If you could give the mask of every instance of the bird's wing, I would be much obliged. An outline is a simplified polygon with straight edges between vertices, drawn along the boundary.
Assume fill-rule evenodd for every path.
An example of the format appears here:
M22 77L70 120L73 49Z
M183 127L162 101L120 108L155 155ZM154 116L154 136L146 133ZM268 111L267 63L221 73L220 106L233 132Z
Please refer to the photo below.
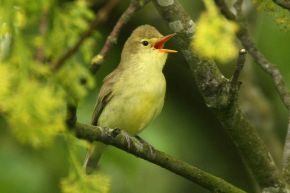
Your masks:
M118 68L116 69L104 78L103 84L100 90L96 104L93 112L91 124L96 125L97 125L98 120L102 112L105 107L113 97L113 88L120 76L118 75L121 73L121 69L120 71Z

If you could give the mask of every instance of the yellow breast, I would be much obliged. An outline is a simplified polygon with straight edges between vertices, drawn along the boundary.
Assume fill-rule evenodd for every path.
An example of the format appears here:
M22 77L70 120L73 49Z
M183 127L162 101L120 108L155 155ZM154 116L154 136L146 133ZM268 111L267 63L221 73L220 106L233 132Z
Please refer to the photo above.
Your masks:
M98 125L105 127L116 128L120 128L125 130L131 134L134 135L138 133L147 126L147 124L159 114L163 106L165 93L166 85L164 77L161 72L159 76L150 77L150 80L146 80L142 79L134 81L122 81L117 85L115 89L118 90L104 109L98 121ZM120 88L127 88L125 89L119 89Z

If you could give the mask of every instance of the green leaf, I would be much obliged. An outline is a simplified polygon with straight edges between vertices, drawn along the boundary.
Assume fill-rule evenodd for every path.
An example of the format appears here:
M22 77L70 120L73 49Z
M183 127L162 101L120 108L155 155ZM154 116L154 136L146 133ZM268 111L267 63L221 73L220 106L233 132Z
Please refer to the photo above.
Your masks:
M106 177L102 175L96 174L90 175L82 174L78 176L75 173L71 172L68 177L63 179L61 182L61 188L63 193L81 193L79 192L86 193L108 193L109 191L109 179Z
M73 99L74 100L79 100L85 96L87 95L88 90L94 87L95 80L94 79L87 67L83 66L78 63L72 63L74 64L67 65L63 67L60 70L57 75L57 77L60 83L65 90L67 94L67 96Z

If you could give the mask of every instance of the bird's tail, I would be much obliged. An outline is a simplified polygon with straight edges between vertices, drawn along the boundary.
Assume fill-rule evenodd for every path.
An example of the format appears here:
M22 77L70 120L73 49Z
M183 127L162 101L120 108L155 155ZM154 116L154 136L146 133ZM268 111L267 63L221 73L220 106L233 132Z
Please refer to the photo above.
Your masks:
M94 142L93 145L92 143L88 149L88 150L85 161L84 162L84 168L87 174L90 174L97 170L98 164L98 163L104 150L106 146L105 144L98 142Z

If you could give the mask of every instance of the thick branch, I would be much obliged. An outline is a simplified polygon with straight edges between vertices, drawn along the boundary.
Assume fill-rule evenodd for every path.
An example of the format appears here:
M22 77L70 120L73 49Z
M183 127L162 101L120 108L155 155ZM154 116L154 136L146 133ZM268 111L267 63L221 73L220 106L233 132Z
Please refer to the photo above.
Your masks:
M148 144L141 143L137 138L129 136L128 134L123 131L119 129L115 129L105 128L77 123L74 129L77 137L83 139L90 141L100 141L106 144L115 146L116 147L134 155L164 168L193 182L198 184L203 187L213 192L226 193L244 193L246 192L234 186L222 179L206 172L183 161L177 159L173 157L155 149Z
M284 166L283 170L286 181L290 186L290 113L288 116L288 130L286 136L286 141L284 147Z
M251 55L255 61L264 71L270 75L274 83L276 89L279 95L281 100L284 104L288 111L289 116L288 121L288 131L286 135L286 140L285 140L283 160L284 160L284 169L288 184L290 184L290 94L286 85L283 79L283 77L280 71L275 64L273 64L267 60L265 56L258 50L256 46L252 40L246 27L244 23L240 22L240 18L238 19L230 10L224 1L225 0L216 0L216 4L220 7L221 11L224 15L226 17L231 20L236 21L240 26L240 30L237 34L237 36L243 45Z
M246 162L250 167L262 188L278 188L278 190L284 190L285 186L277 168L274 163L272 157L254 128L250 125L241 112L236 102L229 105L229 92L230 84L228 80L223 76L214 62L201 59L193 53L190 44L195 30L194 23L177 0L173 1L168 1L154 0L156 7L161 15L168 23L171 29L178 34L175 39L177 44L190 67L193 75L200 91L205 100L205 102L214 112L217 117L232 139L237 148L239 149Z
M59 69L65 62L67 60L75 54L79 49L86 39L92 35L95 29L99 24L104 22L106 21L108 16L112 10L117 4L120 1L118 0L110 0L104 7L99 10L94 19L89 26L89 28L82 34L77 42L53 63L51 68L55 71Z
M128 7L123 13L115 25L109 36L108 36L104 45L100 52L93 58L91 65L91 71L92 73L96 73L103 62L104 59L114 44L116 43L119 36L121 30L124 26L136 12L142 8L143 6L149 2L149 0L131 0L131 1Z

